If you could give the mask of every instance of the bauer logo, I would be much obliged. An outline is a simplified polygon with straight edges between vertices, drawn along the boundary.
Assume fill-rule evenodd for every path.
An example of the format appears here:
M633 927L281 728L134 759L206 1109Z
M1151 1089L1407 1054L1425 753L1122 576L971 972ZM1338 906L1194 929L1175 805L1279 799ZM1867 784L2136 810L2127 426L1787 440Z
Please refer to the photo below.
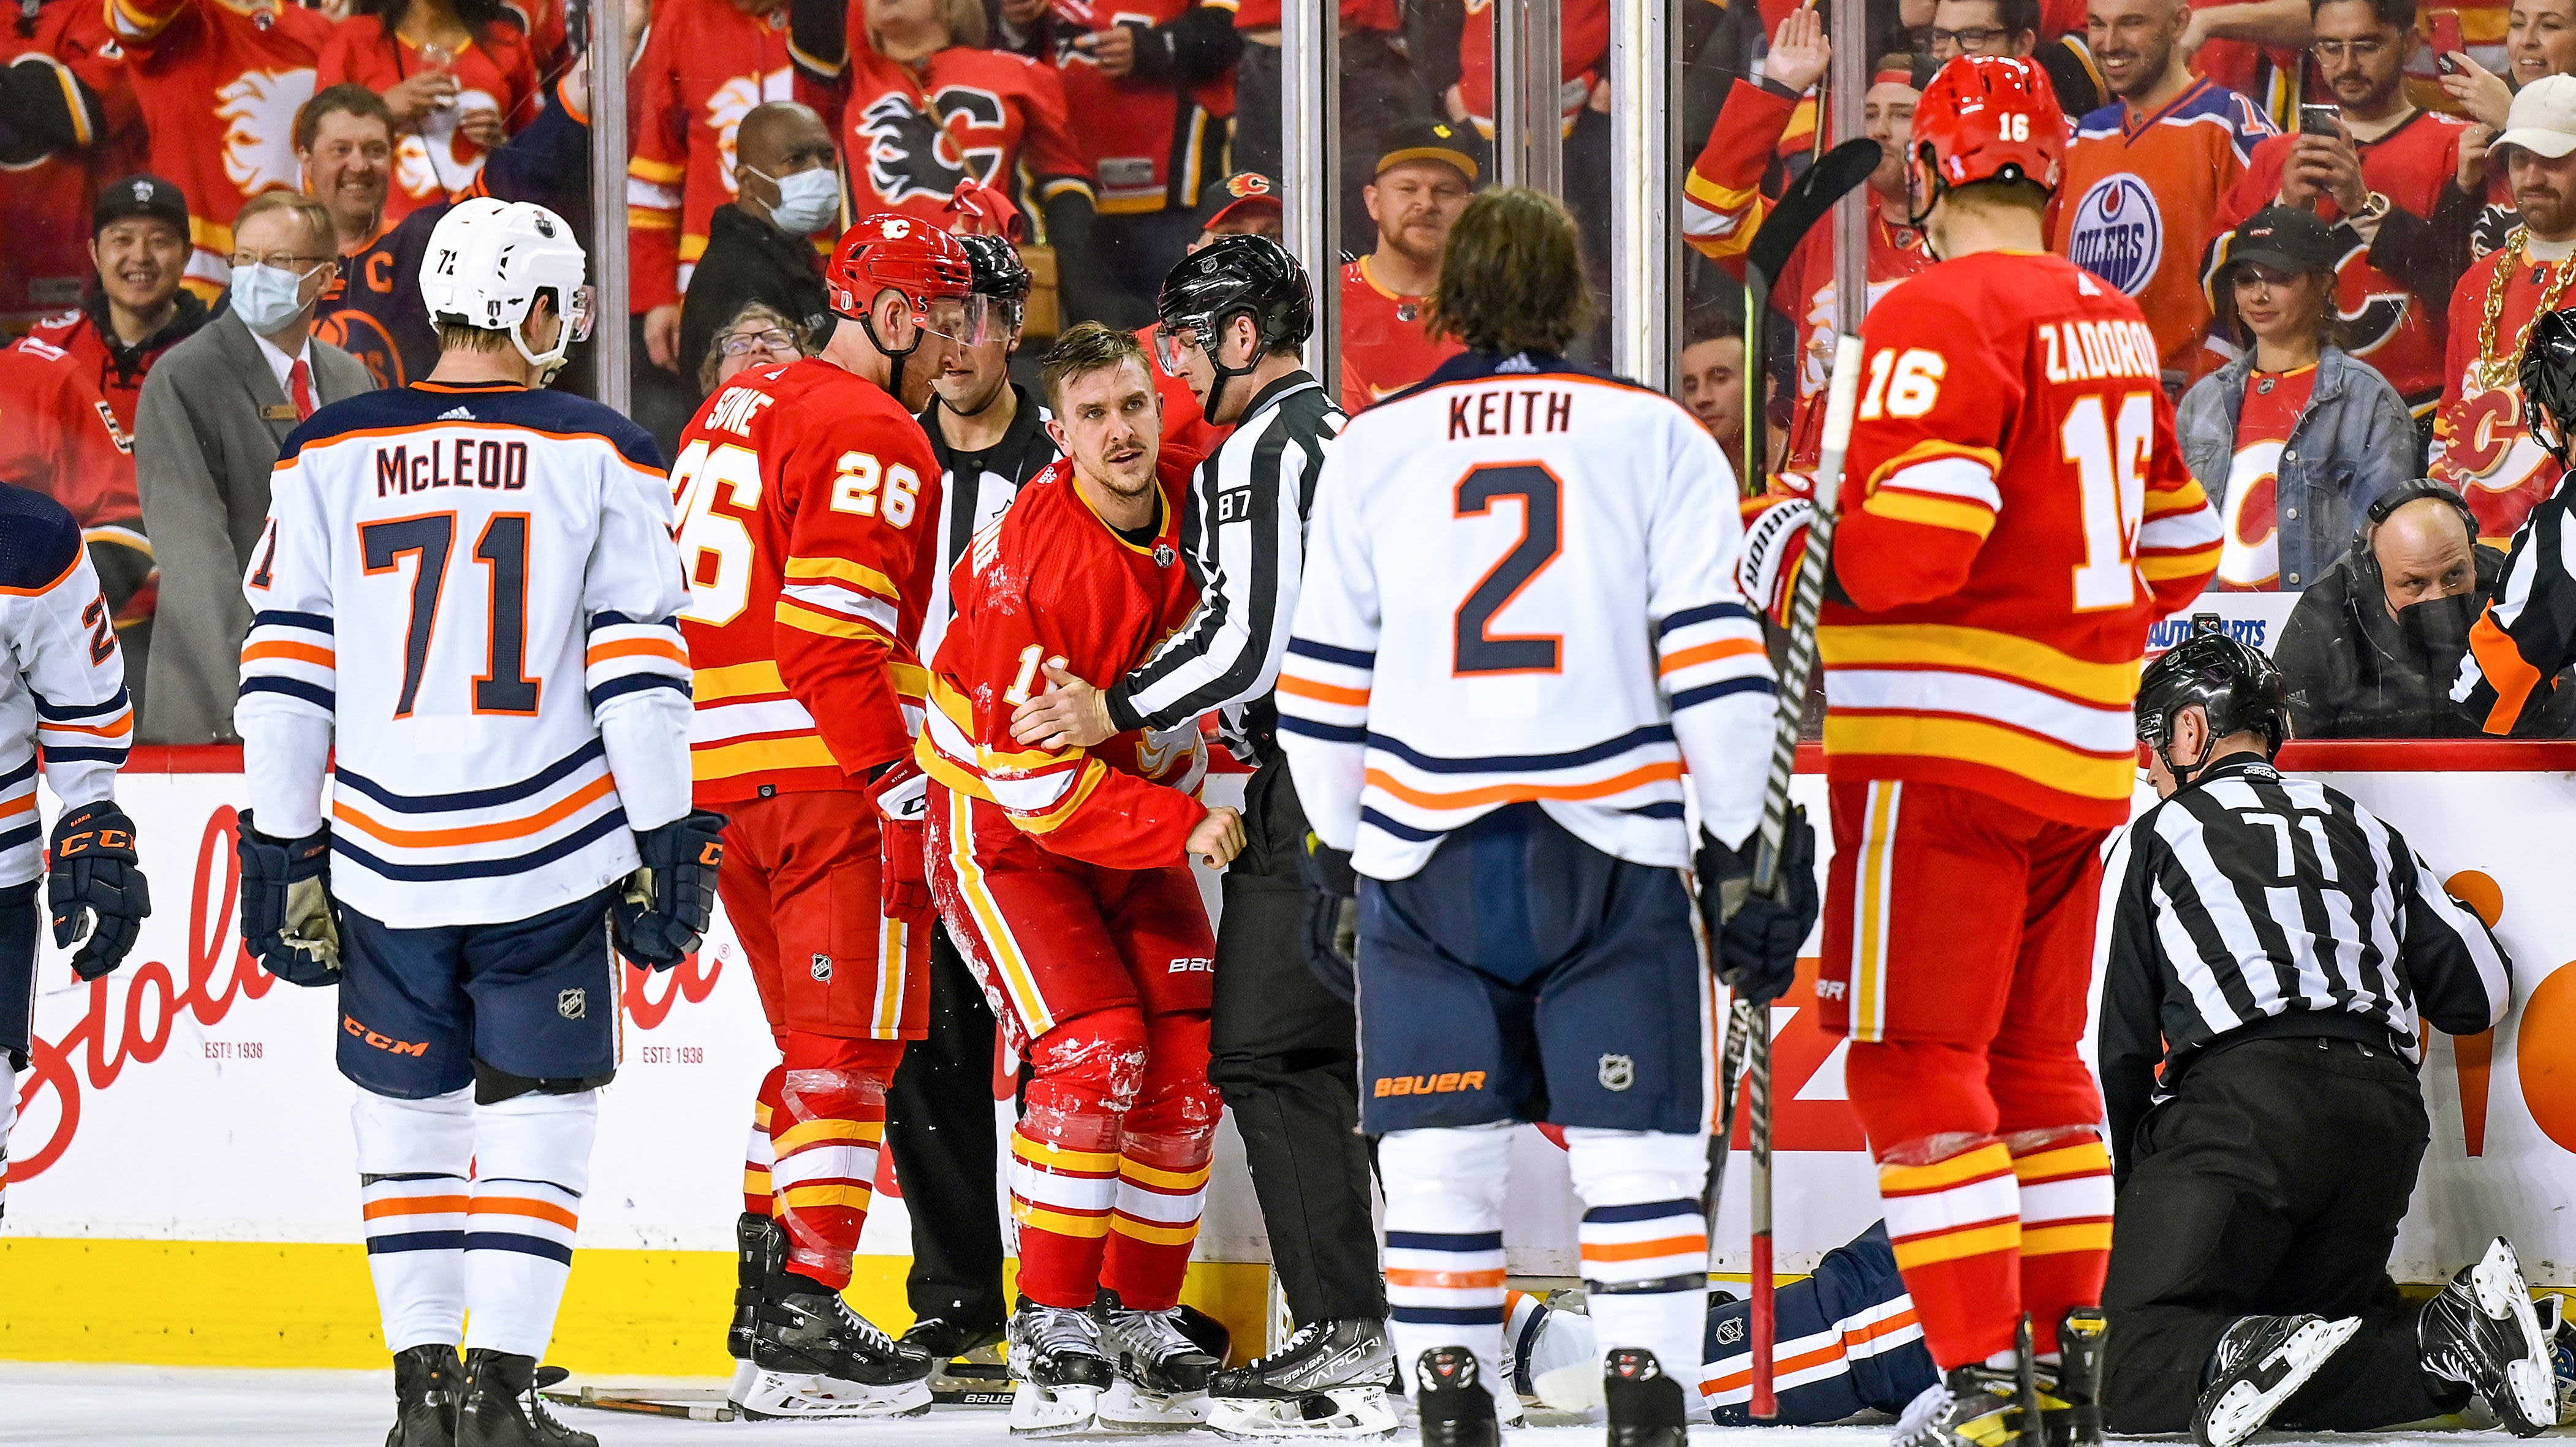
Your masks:
M559 991L556 1009L560 1016L568 1020L579 1020L586 1017L587 1009L586 988L572 988Z
M1377 1077L1373 1084L1373 1096L1380 1097L1485 1090L1486 1074L1482 1071L1466 1071L1426 1075Z
M1635 1066L1632 1058L1623 1054L1603 1054L1598 1061L1597 1078L1602 1088L1614 1092L1623 1092L1631 1088L1635 1079Z
M2121 171L2095 183L2076 205L2067 254L2076 264L2133 297L2142 291L2158 270L2165 242L2164 225L2154 195L2137 175Z

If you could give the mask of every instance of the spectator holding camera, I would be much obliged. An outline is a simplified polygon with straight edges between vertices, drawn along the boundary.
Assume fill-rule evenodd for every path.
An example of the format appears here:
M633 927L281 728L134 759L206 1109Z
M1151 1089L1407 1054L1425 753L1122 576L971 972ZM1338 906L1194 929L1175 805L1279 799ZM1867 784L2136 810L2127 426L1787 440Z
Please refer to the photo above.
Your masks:
M2415 427L2399 395L2375 369L2336 346L2335 269L2341 250L2333 230L2308 211L2278 204L2255 214L2213 248L2212 272L2220 325L2246 344L2235 359L2188 390L2177 414L2177 430L2188 465L2221 514L2224 536L2216 586L2229 591L2302 590L2340 552L2363 506L2417 473L2420 459Z

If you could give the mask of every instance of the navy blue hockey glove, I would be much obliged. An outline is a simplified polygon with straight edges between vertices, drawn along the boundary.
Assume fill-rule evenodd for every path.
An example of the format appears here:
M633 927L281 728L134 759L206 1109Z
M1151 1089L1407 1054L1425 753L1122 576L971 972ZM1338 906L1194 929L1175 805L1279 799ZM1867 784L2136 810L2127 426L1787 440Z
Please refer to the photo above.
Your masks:
M67 947L87 935L87 941L71 960L74 971L83 981L96 980L116 970L136 941L141 921L151 913L148 884L139 867L132 822L112 799L66 811L58 820L51 838L46 896L57 947Z
M729 820L719 812L699 811L635 836L642 866L629 878L625 892L612 909L613 935L618 951L633 963L659 970L673 968L696 950L711 919L717 879L723 856L722 831Z
M1703 830L1695 864L1700 886L1698 904L1711 941L1717 975L1738 997L1763 1005L1785 994L1794 981L1799 950L1817 917L1820 905L1814 874L1815 837L1802 806L1792 808L1784 833L1776 898L1753 894L1750 883L1760 832L1748 836L1741 853L1726 847Z
M241 867L240 922L244 944L269 973L294 985L316 987L336 984L342 971L335 905L328 890L330 831L327 822L310 834L294 840L280 840L257 831L251 811L241 813L237 852Z
M1299 872L1305 887L1305 942L1309 968L1330 994L1347 1005L1356 1002L1357 877L1348 851L1330 848L1311 830L1305 834L1299 858Z

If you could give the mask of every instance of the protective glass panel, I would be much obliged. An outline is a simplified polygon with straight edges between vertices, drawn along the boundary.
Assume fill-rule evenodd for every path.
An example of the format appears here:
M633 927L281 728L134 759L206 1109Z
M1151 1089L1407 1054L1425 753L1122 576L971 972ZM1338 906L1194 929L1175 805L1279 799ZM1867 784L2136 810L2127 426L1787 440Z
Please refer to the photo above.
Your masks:
M1429 314L1447 233L1476 190L1492 181L1488 102L1473 99L1479 86L1489 86L1493 0L1425 0L1400 6L1392 0L1344 0L1338 49L1341 93L1334 142L1341 172L1335 235L1346 259L1340 268L1338 394L1344 408L1354 410L1419 381L1459 347L1428 335Z

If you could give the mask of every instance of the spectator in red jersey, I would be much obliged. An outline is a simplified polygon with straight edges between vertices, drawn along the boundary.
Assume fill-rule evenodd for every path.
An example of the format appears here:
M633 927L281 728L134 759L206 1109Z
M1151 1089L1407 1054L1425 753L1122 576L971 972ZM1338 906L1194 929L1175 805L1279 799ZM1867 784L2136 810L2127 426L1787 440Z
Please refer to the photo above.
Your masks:
M1684 345L1679 358L1679 400L1718 444L1740 480L1742 476L1746 390L1743 325L1740 305L1731 309L1721 306L1693 307L1686 316Z
M1341 149L1343 192L1340 214L1343 248L1356 253L1374 242L1360 190L1390 131L1402 125L1437 113L1405 42L1399 0L1339 0L1339 123L1332 133ZM1276 176L1285 162L1281 146L1283 41L1280 0L1239 0L1233 22L1244 43L1237 71L1236 121L1232 142L1232 163L1239 168Z
M98 391L110 408L119 433L130 438L144 378L157 358L196 332L210 318L208 306L180 284L190 258L188 207L177 187L157 177L136 174L101 186L93 209L91 251L97 281L78 310L40 321L15 347L67 365Z
M130 439L114 420L104 399L81 375L35 351L19 348L0 353L0 408L5 408L6 426L0 426L0 480L44 493L65 505L81 527L86 550L123 643L139 710L143 651L148 645L153 604L153 554L144 534Z
M80 221L97 173L93 149L108 131L102 100L71 66L47 52L33 10L23 10L16 26L0 30L0 213L12 218L11 246L0 252L0 314L22 317L76 303L91 265L84 254Z
M1428 332L1429 301L1437 289L1443 248L1452 227L1471 199L1480 176L1479 150L1464 127L1421 120L1391 130L1362 196L1377 236L1375 250L1342 266L1341 406L1353 414L1381 398L1420 381L1445 360L1465 349L1455 339L1433 339Z
M2370 501L2419 474L2420 457L2414 424L2396 390L2374 369L2334 343L2342 327L2334 305L2337 263L2345 253L2339 230L2299 207L2275 205L2255 214L2213 248L2218 329L2232 333L2244 349L2229 364L2192 386L2180 405L2175 428L2187 463L2219 512L2225 530L2215 586L2225 591L2297 591L2309 585L2338 556Z
M1194 254L1224 235L1256 234L1278 242L1284 238L1284 207L1277 186L1268 176L1239 172L1209 190L1197 221L1197 232L1183 254ZM1195 393L1180 374L1161 367L1153 341L1154 324L1149 323L1135 332L1162 403L1162 455L1192 468L1212 454L1232 429L1207 422Z
M812 330L829 315L820 255L810 237L836 224L841 196L833 138L823 119L807 105L772 101L745 116L736 135L736 198L713 215L707 249L701 258L683 307L679 362L688 376L698 376L717 332L750 301L759 300Z
M413 210L450 199L470 189L490 150L535 119L540 102L535 57L519 17L497 0L351 0L349 17L333 35L319 63L318 86L359 83L383 96L399 135L385 217L397 223Z
M175 181L191 205L192 256L184 282L209 302L229 284L232 224L247 200L265 190L294 186L298 174L291 141L296 113L315 90L316 66L334 24L320 12L276 0L106 0L107 19L121 45L150 138L150 170Z
M2347 352L2367 361L2399 389L2426 438L2443 388L2442 321L2463 259L2447 262L2434 219L2465 199L2454 182L2467 122L2416 107L2407 99L2403 66L2415 35L2415 0L2314 0L2315 68L2339 111L2340 129L2332 134L2280 135L2258 142L2245 173L2218 209L2213 224L2231 229L2273 203L2307 209L2335 229L2340 260L2336 296ZM2205 275L2218 263L2215 249Z
M1938 0L1928 38L1931 57L1941 64L1961 54L2030 56L2038 44L2041 15L2039 0Z

